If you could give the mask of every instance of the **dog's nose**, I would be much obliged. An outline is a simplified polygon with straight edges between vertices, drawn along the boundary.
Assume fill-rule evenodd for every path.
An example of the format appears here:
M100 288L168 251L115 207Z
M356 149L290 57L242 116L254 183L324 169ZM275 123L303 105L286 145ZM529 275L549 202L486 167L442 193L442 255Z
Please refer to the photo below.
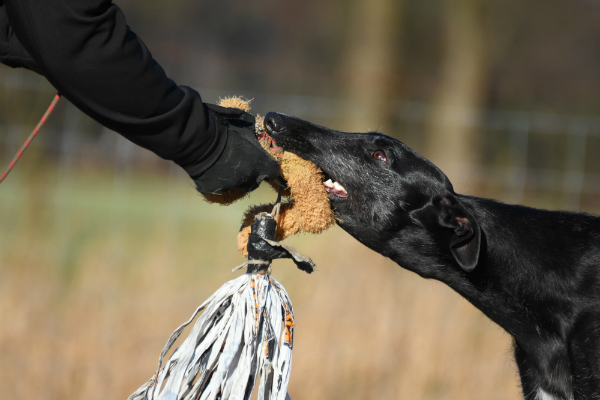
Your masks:
M264 118L264 125L267 133L271 134L280 132L284 130L283 119L276 113L272 112L268 112Z

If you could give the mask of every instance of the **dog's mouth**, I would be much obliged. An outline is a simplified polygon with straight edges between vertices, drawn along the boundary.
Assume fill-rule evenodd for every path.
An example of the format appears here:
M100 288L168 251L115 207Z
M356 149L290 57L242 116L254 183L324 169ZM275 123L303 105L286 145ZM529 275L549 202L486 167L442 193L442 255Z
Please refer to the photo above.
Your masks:
M347 198L348 194L346 190L342 185L337 182L333 182L330 178L326 181L322 183L325 189L330 195L335 196L341 198Z

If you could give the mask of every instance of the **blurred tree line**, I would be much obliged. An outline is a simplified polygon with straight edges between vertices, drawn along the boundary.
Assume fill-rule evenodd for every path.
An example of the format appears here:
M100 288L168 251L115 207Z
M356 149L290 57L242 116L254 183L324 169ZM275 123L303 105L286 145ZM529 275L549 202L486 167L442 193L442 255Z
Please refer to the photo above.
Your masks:
M297 95L345 101L351 112L316 118L316 122L339 129L356 131L379 130L399 138L437 163L450 177L459 176L466 165L487 162L485 136L475 128L456 123L456 118L477 119L482 110L497 109L595 115L599 114L600 62L600 1L515 0L305 0L300 2L273 0L260 1L228 0L221 1L173 0L166 2L142 0L117 0L131 27L146 43L158 61L177 83L212 92L254 94L257 101L261 95ZM29 112L39 95L27 90L16 90L8 85L0 96L0 118L3 123L32 123ZM431 104L422 127L408 130L398 115L398 103L406 100ZM282 103L276 111L293 114L297 111ZM83 122L85 132L96 133L101 129ZM24 79L40 82L32 73ZM8 68L0 68L0 75L9 73ZM270 110L254 109L262 113Z
M279 1L249 2L240 0L208 1L173 0L169 2L122 0L116 2L124 11L130 25L147 43L158 60L176 80L216 88L335 97L350 95L359 98L371 98L371 91L386 93L389 97L428 101L445 97L440 92L463 91L454 102L493 108L540 109L595 115L600 104L594 89L600 84L600 2L588 0L561 1L555 0L385 0Z

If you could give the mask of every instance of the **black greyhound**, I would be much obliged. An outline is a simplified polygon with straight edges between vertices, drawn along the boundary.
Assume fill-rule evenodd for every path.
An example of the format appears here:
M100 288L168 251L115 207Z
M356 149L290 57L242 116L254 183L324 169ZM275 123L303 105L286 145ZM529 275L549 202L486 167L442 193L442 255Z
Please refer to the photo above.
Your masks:
M423 277L436 279L447 284L513 336L515 357L519 369L524 397L528 400L561 400L600 399L600 218L581 212L548 211L456 194L448 178L433 164L396 139L377 133L341 133L281 114L268 113L265 118L265 129L282 148L315 163L326 175L325 185L341 227L363 244Z

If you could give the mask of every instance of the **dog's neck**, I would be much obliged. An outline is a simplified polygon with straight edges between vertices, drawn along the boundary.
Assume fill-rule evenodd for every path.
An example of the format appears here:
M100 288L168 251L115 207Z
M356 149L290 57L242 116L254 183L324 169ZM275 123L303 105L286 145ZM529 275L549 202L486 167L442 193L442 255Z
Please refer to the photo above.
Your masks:
M414 241L407 241L407 237L415 238L414 234L402 233L381 253L388 256L402 266L425 278L438 280L447 284L509 333L525 348L529 342L546 343L536 348L552 348L553 344L565 337L572 318L573 302L582 300L579 296L600 299L594 285L583 294L580 287L574 292L574 285L584 285L585 281L577 280L569 270L572 262L580 257L590 257L590 266L600 258L600 246L589 237L599 234L600 218L581 213L554 212L504 204L490 200L461 196L461 200L477 220L481 228L483 236L479 261L474 271L468 272L461 269L447 251L432 251L433 241L422 243L422 252ZM531 358L538 358L537 363L543 363L546 355L531 354ZM561 222L557 227L557 213Z

